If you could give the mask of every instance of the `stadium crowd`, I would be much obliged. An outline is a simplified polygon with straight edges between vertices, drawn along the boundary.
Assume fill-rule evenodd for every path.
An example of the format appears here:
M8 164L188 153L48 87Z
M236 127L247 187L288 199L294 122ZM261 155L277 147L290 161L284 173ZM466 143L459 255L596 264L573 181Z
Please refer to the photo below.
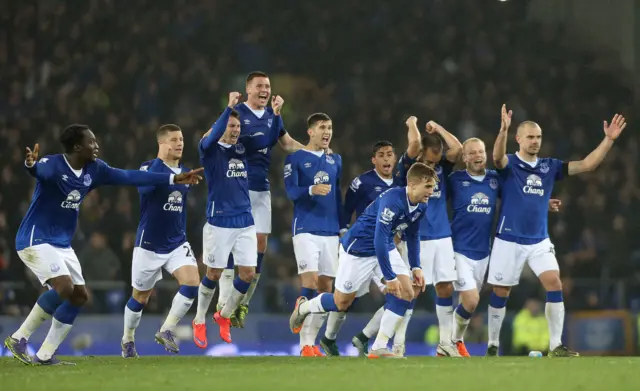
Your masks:
M246 73L258 69L270 73L274 92L286 99L282 117L293 138L305 143L304 119L312 112L323 111L331 114L335 127L332 148L344 158L344 184L369 167L370 145L383 138L393 142L399 154L406 146L405 118L415 114L421 123L435 119L462 140L476 135L491 147L499 129L499 107L505 101L514 112L514 123L531 118L544 128L543 156L580 159L602 139L602 122L616 112L631 116L632 90L624 82L617 60L575 46L568 31L527 22L521 5L479 1L417 3L406 9L381 0L368 1L366 8L356 0L342 0L339 13L318 2L279 1L277 8L271 2L249 3L222 1L124 2L93 0L70 6L66 1L0 2L0 189L0 314L19 315L36 299L38 284L14 253L14 235L26 210L35 183L23 170L24 148L38 142L44 154L58 153L57 135L70 122L88 123L99 138L101 157L114 167L134 169L156 153L155 131L161 123L178 123L186 134L185 165L198 167L197 142L220 112L229 90L242 90ZM567 309L625 308L640 297L640 245L629 239L640 235L640 194L638 179L638 137L630 130L595 173L569 179L558 186L554 197L562 199L562 212L550 218L550 231L562 268ZM89 287L103 281L130 281L130 263L138 216L138 196L135 188L91 192L81 207L79 228L74 241ZM274 232L270 239L264 282L253 302L272 312L289 312L299 291L290 233L292 209L284 191L281 169L285 155L276 151L271 176L273 198ZM206 194L201 186L189 198L189 241L200 256ZM96 289L88 312L120 312L129 293L107 285L107 289ZM540 289L534 281L515 290L508 306L517 310ZM161 311L172 296L160 293L147 310ZM376 308L376 296L357 308L366 311ZM629 281L623 293L612 281ZM6 282L28 282L22 287ZM417 308L433 308L423 302Z

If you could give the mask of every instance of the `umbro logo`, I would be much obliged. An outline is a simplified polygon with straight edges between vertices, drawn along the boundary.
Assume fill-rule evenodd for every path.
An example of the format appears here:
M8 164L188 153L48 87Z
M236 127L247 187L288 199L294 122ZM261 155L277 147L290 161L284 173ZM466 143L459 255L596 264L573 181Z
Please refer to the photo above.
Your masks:
M244 122L245 125L247 125L251 123L249 119L245 119Z
M67 181L68 180L68 176L65 174L66 175L62 175L62 179L63 181Z

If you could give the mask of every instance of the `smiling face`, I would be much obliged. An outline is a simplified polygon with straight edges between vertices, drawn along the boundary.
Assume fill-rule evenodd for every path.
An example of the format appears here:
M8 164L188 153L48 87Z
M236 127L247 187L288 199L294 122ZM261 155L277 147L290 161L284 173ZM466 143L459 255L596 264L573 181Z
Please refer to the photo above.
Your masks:
M247 102L251 108L256 109L264 109L267 105L269 101L271 94L271 88L270 81L268 77L260 76L256 76L247 82L246 88L247 98Z
M463 147L463 160L466 165L467 170L473 175L480 175L485 172L487 159L484 141L483 142L475 137L464 142Z
M394 151L393 146L382 146L376 150L372 159L375 169L381 176L388 179L392 178L393 170L396 163L396 156Z

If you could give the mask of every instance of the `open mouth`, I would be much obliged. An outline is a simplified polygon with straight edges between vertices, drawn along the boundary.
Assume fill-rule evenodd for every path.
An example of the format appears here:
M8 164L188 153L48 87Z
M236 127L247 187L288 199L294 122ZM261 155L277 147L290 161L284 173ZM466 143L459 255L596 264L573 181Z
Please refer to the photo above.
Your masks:
M93 153L93 157L96 158L98 157L98 150L94 150Z
M329 143L330 139L330 136L328 135L326 135L322 137L322 142L325 143Z
M265 102L268 98L268 96L269 94L265 92L258 94L258 98L261 100L265 100Z
M384 170L390 170L392 167L392 165L390 164L385 164L382 166Z

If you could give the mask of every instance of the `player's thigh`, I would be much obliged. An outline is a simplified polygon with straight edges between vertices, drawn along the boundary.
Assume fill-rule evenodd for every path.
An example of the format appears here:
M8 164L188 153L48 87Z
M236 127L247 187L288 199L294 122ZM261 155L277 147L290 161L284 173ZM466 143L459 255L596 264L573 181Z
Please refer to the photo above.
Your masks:
M340 245L338 236L331 236L329 237L321 237L322 248L319 256L318 269L318 276L335 277L336 275L338 260L338 250Z
M207 266L214 269L225 269L229 260L229 255L231 252L239 232L237 229L218 227L205 222L203 229L203 263Z
M151 251L136 246L133 251L132 266L131 275L132 287L139 291L150 291L158 281L162 279L162 268L169 258L171 254L157 254Z
M271 195L270 191L262 191L258 192L254 191L249 191L251 207L257 233L262 234L271 234L272 224L271 218L272 214L271 207Z
M533 245L525 246L528 247L528 255L527 260L530 267L535 274L538 277L543 273L547 271L559 271L559 265L556 258L554 244L547 238L541 242Z
M234 262L236 266L249 267L257 267L257 244L256 229L254 225L246 228L239 229L238 235L235 238L232 250L234 258Z
M335 283L335 289L344 294L365 294L368 292L370 281L376 266L378 264L377 257L357 257L347 253L340 246L338 268Z
M46 243L26 248L17 252L19 257L23 262L33 273L38 279L40 283L44 286L49 279L61 276L71 276L70 272L65 261L64 255L58 249Z
M513 286L518 285L521 274L526 261L526 253L523 253L517 243L506 241L499 238L495 238L492 249L489 262L487 282L492 285L497 286Z
M430 285L434 284L434 277L435 256L437 248L433 240L427 241L420 241L420 261L423 272L424 277L426 285Z
M182 285L197 285L199 280L199 275L196 258L189 243L185 242L169 254L169 259L164 265L164 269L170 274Z
M375 269L374 269L372 277L372 281L377 287L381 292L383 292L385 288L385 286L384 281L383 283L384 277L382 271L379 265L376 265Z
M434 262L434 273L433 280L435 284L445 282L452 282L458 280L458 275L456 269L456 265L453 248L452 239L449 237L440 239L434 240L435 251Z
M455 257L458 280L454 281L454 288L458 291L462 292L475 289L480 290L482 286L488 263L488 257L481 260L473 260L464 255L459 253L455 253L454 256Z
M319 240L320 237L307 233L303 233L293 236L292 241L293 243L294 253L298 269L298 274L300 274L319 271L319 260L322 249L322 244Z

